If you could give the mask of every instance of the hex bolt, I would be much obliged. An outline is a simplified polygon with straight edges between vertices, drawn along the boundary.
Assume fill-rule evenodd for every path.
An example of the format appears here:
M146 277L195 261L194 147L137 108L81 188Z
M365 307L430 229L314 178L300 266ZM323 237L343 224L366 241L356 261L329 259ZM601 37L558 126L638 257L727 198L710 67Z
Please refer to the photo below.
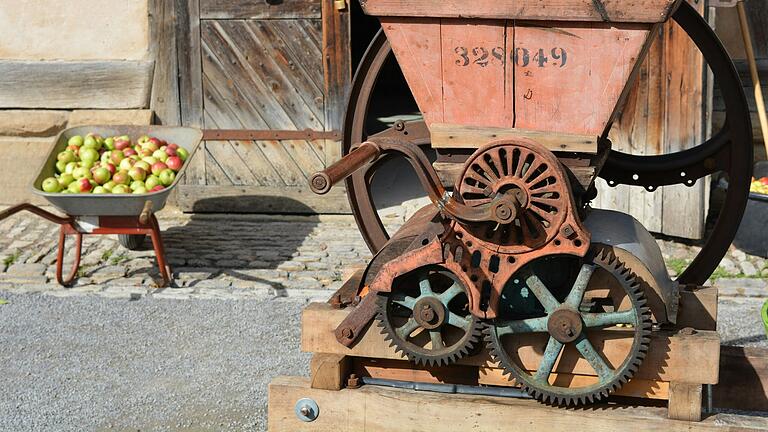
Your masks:
M303 405L300 409L300 413L305 416L307 417L312 413L311 408L306 405Z
M682 335L689 336L694 335L698 332L696 330L690 327L686 327L681 330L680 329L680 334Z
M403 131L405 128L405 123L401 120L397 120L394 124L394 129L397 131Z
M354 335L354 333L352 329L348 327L346 327L342 329L342 336L346 339L352 339Z

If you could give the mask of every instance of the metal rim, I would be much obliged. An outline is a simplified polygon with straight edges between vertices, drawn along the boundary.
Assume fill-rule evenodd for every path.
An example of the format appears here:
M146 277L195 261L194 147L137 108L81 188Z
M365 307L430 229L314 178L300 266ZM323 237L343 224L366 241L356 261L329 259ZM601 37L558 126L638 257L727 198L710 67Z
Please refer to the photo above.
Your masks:
M703 284L717 266L731 244L746 206L752 169L752 135L748 107L737 71L719 40L707 23L690 5L683 3L672 17L698 47L719 83L725 100L727 116L726 127L714 137L701 145L682 152L659 156L636 156L612 151L600 174L608 183L638 185L653 190L665 184L686 184L688 180L697 179L720 170L729 173L729 190L720 216L709 238L698 255L677 280L682 283ZM379 31L367 51L355 75L344 124L343 155L365 138L364 125L376 81L384 63L392 51L383 31ZM347 191L351 207L360 231L371 251L375 253L383 247L389 237L377 213L367 188L374 163L368 169L359 171L346 180ZM429 142L413 142L417 146Z
M562 303L555 298L547 287L533 273L523 276L529 288L547 311L547 315L543 317L509 321L498 321L487 327L486 341L493 359L501 364L505 374L510 376L530 394L543 402L561 405L575 405L600 400L626 383L637 371L648 350L652 323L650 311L638 280L615 256L608 248L593 249L591 262L584 263L569 294ZM630 310L595 313L582 312L580 308L590 279L597 267L605 270L617 280L630 301ZM549 380L554 371L554 367L561 353L567 344L572 344L598 375L598 382L588 386L571 388L550 384ZM632 345L626 357L618 367L613 369L589 340L585 329L611 327L620 324L633 325ZM530 374L517 363L515 354L506 351L502 338L531 333L549 333L542 361L534 373ZM565 322L571 315L577 318L576 326L568 325L572 333L560 334L557 321L561 314Z
M378 315L378 323L385 338L396 351L404 353L410 360L418 364L434 366L448 365L469 354L482 337L483 326L479 319L470 313L466 288L455 274L444 268L437 266L430 266L416 270L398 279L391 293L379 293L377 297ZM411 285L416 279L419 285Z

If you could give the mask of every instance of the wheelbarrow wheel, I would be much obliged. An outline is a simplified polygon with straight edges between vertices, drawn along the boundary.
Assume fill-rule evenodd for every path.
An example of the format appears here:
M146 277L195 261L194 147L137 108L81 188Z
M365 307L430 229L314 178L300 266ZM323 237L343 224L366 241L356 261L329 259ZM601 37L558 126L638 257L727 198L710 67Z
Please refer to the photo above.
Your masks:
M143 246L146 238L146 234L119 234L118 236L119 242L122 246L129 250L135 251L140 250Z

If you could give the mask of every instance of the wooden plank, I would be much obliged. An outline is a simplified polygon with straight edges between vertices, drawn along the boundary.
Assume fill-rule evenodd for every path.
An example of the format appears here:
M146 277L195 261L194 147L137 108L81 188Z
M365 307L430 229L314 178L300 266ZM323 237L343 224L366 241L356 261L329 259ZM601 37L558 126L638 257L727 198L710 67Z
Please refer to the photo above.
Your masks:
M649 38L650 27L646 25L615 25L580 23L564 23L553 26L538 26L532 23L518 23L515 29L514 46L515 54L515 127L530 129L593 135L601 135L608 124ZM610 58L602 57L595 51L597 46L601 52L611 52Z
M612 394L616 396L635 397L639 398L665 400L669 399L669 383L662 381L656 381L633 378L618 390ZM479 384L484 385L503 386L507 387L511 386L515 386L514 382L509 380L509 376L504 374L503 369L491 367L480 367L479 372ZM550 383L566 386L573 388L589 386L598 383L598 378L595 376L576 375L564 373L554 374L550 377Z
M87 125L148 125L152 124L153 114L153 110L76 110L71 112L67 127L71 127Z
M150 51L155 61L155 68L152 86L150 107L155 114L157 124L164 125L181 125L181 120L179 86L179 70L176 37L176 5L174 1L162 0L150 0Z
M692 335L686 335L664 332L653 332L648 354L636 376L643 379L663 381L671 381L713 384L718 382L719 344L719 337L716 332L700 331ZM302 352L325 352L360 357L391 359L399 360L405 358L395 351L377 330L369 331L361 337L354 347L350 349L338 343L334 336L334 330L348 314L349 310L334 310L328 304L314 303L306 307L302 315ZM591 341L610 364L617 365L624 360L629 347L626 339L614 339L604 335ZM536 370L541 358L546 339L535 341L527 335L518 338L519 345L518 354L526 369ZM569 346L565 350L554 371L584 375L595 375L594 369ZM461 359L460 364L481 366L491 364L486 352L477 356ZM697 358L697 368L690 368L690 358Z
M339 390L345 387L346 380L349 374L350 366L350 358L345 356L332 354L320 354L313 355L310 364L311 387L315 389L335 390Z
M181 119L183 125L201 127L203 123L203 105L201 53L200 6L199 0L174 0L176 13L176 29L179 78L179 91Z
M397 360L358 358L352 357L352 369L358 376L401 381L428 383L459 384L468 385L478 385L478 367L462 365L440 366L420 366L408 361Z
M540 0L479 0L472 2L457 0L361 0L361 6L367 14L377 16L437 17L450 18L476 18L577 21L612 22L643 22L652 23L665 21L679 1L674 0L649 0L641 2L628 2L620 0L604 0L600 1L584 0L548 0L544 6Z
M183 211L207 213L273 213L282 214L286 213L307 214L349 214L350 210L346 193L342 190L335 188L325 196L316 196L307 186L289 187L238 186L181 184L177 186L178 192L178 205Z
M321 5L319 0L299 0L277 1L251 0L240 0L236 2L229 0L200 0L200 14L202 19L284 19L307 18L321 18Z
M676 324L678 328L690 327L695 329L715 331L717 328L718 304L718 288L710 287L691 290L681 287L680 294L680 299Z
M322 1L322 60L325 102L325 124L326 130L341 130L352 79L351 34L351 24L349 8L339 11L335 9L333 2L329 1ZM329 153L330 158L324 162L329 165L336 161L336 153ZM308 31L309 35L315 35L315 31Z
M713 387L712 401L714 406L719 408L758 411L768 411L768 349L762 348L723 346L721 350L720 367L720 382Z
M268 431L273 432L300 432L304 431L325 432L393 432L398 431L443 432L447 430L510 431L545 432L579 429L601 432L632 430L661 430L669 432L728 431L755 431L768 429L768 419L756 416L752 417L729 414L718 414L710 416L697 424L667 419L667 409L662 407L620 405L616 402L566 409L544 405L533 400L467 395L449 395L372 386L336 391L312 389L307 378L282 376L273 379L268 388ZM295 402L302 398L311 398L319 404L320 416L314 422L302 422L295 416Z
M545 132L518 128L503 128L471 126L435 123L430 126L431 144L432 148L468 148L475 149L497 140L515 138L528 138L554 152L566 152L597 153L598 135Z
M671 419L693 422L697 422L701 420L702 410L702 384L691 384L672 382L669 389L668 416Z
M380 21L395 56L426 123L443 123L443 85L442 62L441 31L439 19L415 19L385 18Z
M507 37L506 20L494 20L458 19L456 20L442 20L440 27L440 34L442 73L442 92L443 122L463 125L509 127L513 127L515 109L507 95L512 93L512 83L507 82L507 66L511 64L507 60ZM429 74L427 70L421 69L419 72ZM494 51L499 55L500 59L494 56ZM422 43L422 39L411 43Z
M39 61L33 62L23 61L1 60L0 65L0 74L3 78L0 82L0 108L97 109L139 109L148 107L154 65L153 61L91 61L87 62L65 61Z
M226 176L232 184L237 186L250 185L259 185L260 183L251 171L249 167L239 156L229 141L206 141L206 149L216 162L222 169Z

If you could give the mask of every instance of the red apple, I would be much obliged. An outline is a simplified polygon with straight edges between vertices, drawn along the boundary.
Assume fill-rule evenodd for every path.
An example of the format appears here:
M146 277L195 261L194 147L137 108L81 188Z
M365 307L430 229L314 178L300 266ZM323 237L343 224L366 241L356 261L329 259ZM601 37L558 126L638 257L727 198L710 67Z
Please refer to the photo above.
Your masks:
M127 171L125 171L121 170L114 174L112 178L112 180L115 184L120 185L125 185L129 184L130 180L130 178Z
M114 146L116 150L124 150L130 147L130 141L126 140L119 139L115 141Z
M110 157L111 161L116 165L119 165L121 162L125 157L125 155L119 150L113 150Z
M183 164L182 160L177 156L170 156L166 161L166 163L167 167L175 171L179 171L181 168Z
M134 149L130 148L127 148L123 150L123 154L127 157L137 155L137 153Z
M174 151L178 149L179 147L178 145L174 143L169 143L171 144L167 144L167 147L174 150Z
M167 147L166 146L165 151L168 156L176 156L177 152L176 149L172 149L171 147Z
M114 164L110 163L107 163L103 166L110 172L110 176L114 175L116 171L116 167Z
M135 181L141 181L143 182L146 178L146 171L139 167L134 166L130 169L128 173L131 178Z
M156 176L160 176L158 175L169 167L163 162L158 161L152 165L152 174Z
M92 171L93 179L97 184L102 185L110 180L111 175L110 171L106 168L101 167L97 168Z
M763 177L759 179L760 183L764 185L768 185L768 177Z
M149 192L157 192L162 190L165 189L165 186L161 185L158 185L149 190L151 191Z
M77 181L77 183L79 187L79 191L82 193L86 193L91 191L93 187L92 183L86 178L81 178L81 179Z

